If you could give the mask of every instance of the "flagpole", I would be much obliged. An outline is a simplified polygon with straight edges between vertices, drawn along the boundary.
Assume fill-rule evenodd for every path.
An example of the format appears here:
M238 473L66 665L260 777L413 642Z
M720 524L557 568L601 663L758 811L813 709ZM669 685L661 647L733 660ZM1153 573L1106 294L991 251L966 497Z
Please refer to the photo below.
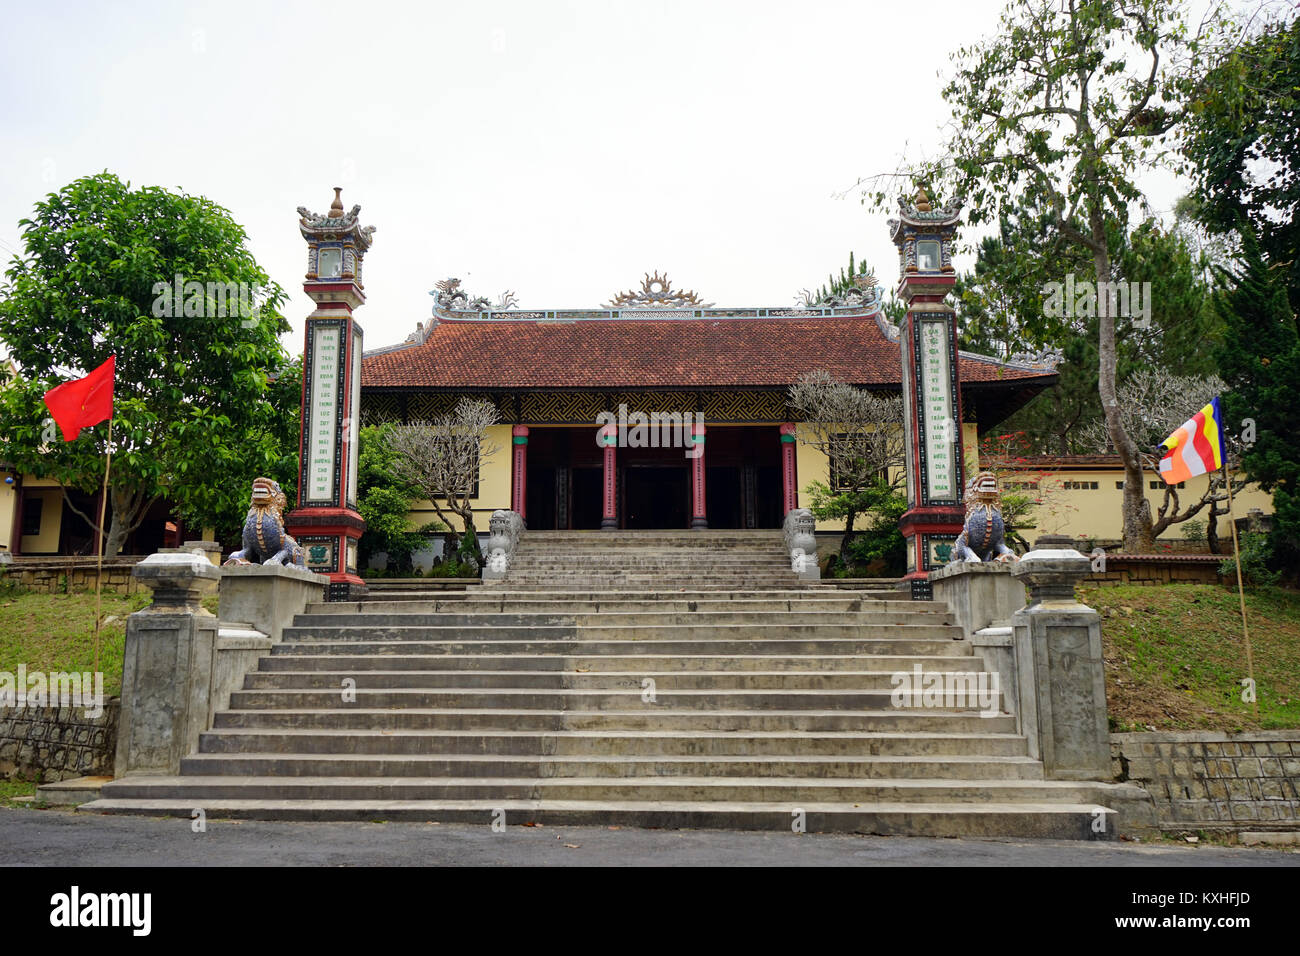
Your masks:
M96 532L97 548L97 563L94 636L94 672L99 673L101 615L102 573L104 550L104 529L111 463L112 447L112 417L109 421L105 473L100 502L98 528Z
M1252 692L1252 703L1254 714L1258 718L1257 690L1253 672L1253 657L1247 619L1238 535L1233 511L1232 478L1226 453L1224 453L1224 474L1227 487L1229 510L1228 514L1234 549L1236 572L1246 654L1248 675Z

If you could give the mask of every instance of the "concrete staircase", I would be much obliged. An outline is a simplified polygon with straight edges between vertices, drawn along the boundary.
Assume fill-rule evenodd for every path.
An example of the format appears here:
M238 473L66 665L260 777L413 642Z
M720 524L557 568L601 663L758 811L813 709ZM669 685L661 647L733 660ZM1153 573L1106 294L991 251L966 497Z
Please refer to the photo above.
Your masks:
M792 573L780 530L738 531L592 531L532 532L524 534L506 577L485 586L515 590L622 589L657 589L674 582L696 589L755 590L799 587L799 579Z
M403 592L400 599L312 605L258 665L175 777L133 776L114 781L84 810L248 818L449 821L522 823L789 829L802 819L807 830L957 836L1115 837L1113 812L1101 808L1107 785L1046 781L1010 714L891 704L892 675L920 664L927 673L979 671L980 665L943 606L907 600L896 590L800 586L785 566L779 533L530 533L506 581L460 592Z

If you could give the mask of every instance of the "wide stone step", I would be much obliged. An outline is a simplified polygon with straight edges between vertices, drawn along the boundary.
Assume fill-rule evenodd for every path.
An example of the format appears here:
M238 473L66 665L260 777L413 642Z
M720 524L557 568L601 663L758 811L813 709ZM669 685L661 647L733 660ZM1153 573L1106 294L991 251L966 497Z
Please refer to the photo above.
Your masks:
M499 819L508 824L529 822L552 826L607 825L671 828L717 828L788 831L797 815L807 832L834 832L941 837L1007 837L1100 840L1117 838L1115 812L1091 803L957 803L945 802L883 803L857 807L842 803L815 804L810 802L796 808L757 803L554 801L399 801L229 800L206 802L204 808L209 817L220 819L411 821L467 822L488 825ZM191 818L194 801L185 799L120 800L101 798L80 808L88 812L164 815Z
M1036 803L1048 798L1082 804L1096 793L1094 786L1072 782L970 778L919 781L895 779L854 782L828 777L742 778L677 776L624 779L615 777L529 778L416 778L382 777L343 779L301 778L283 781L277 793L275 782L246 777L182 776L145 781L129 779L106 785L102 793L108 799L189 799L199 806L210 800L251 799L320 800L459 800L470 801L509 800L663 801L783 803L796 807L806 803L835 803L855 804L951 801L970 805Z
M1027 750L1023 736L990 728L988 732L969 732L936 728L868 732L850 731L743 731L671 730L639 731L587 730L538 731L515 729L461 731L429 726L430 712L417 712L409 717L398 711L348 711L223 711L216 718L216 731L317 731L338 733L355 729L389 737L393 731L418 732L426 749L401 752L415 759L425 759L430 753L472 757L476 760L493 761L512 756L584 759L619 761L636 757L706 758L723 756L740 761L761 757L804 761L891 756L960 756L1023 757ZM282 750L234 751L223 743L202 757L267 760L290 753ZM355 752L321 752L322 739L317 739L311 757L360 759ZM246 738L257 745L303 739L298 737L252 737ZM336 735L324 742L339 743Z
M530 639L406 640L366 640L361 637L337 638L323 636L308 640L286 641L273 646L272 653L277 655L368 654L380 655L493 654L567 654L577 656L625 654L634 648L642 654L659 655L776 654L799 655L932 655L970 658L973 652L969 643L946 638L910 639L895 638L753 639L730 638L712 639L686 638L667 640L636 639L590 640L583 638Z
M920 614L908 611L872 610L834 612L794 611L711 610L691 612L616 612L608 611L574 614L545 613L525 614L492 612L476 614L450 612L428 614L422 613L374 612L347 614L302 614L295 617L292 627L297 631L319 628L350 627L383 628L388 627L495 628L548 627L616 628L669 627L757 624L768 626L801 625L823 625L840 627L848 625L875 625L881 627L917 625L952 625L952 615L945 613Z
M269 689L232 691L229 706L240 709L312 709L357 706L368 708L502 708L570 712L574 711L694 709L819 710L831 708L848 711L884 709L894 703L894 693L889 689L707 689L656 688L652 697L638 687L625 690L566 688L481 688L467 687L370 689L358 687L347 692L352 699L344 701L341 689ZM970 693L926 708L932 710L963 712L983 707L993 713L1000 712L1002 694L991 690L976 696Z
M256 673L320 670L358 676L363 672L408 670L471 673L478 671L507 672L608 672L684 674L699 671L742 673L749 671L770 671L786 673L858 671L868 664L874 670L911 673L918 663L927 672L969 671L980 663L973 655L949 656L919 655L874 655L865 659L859 655L670 655L614 654L588 656L565 654L469 654L426 655L284 654L261 657Z
M625 759L618 757L502 757L456 754L397 757L294 755L229 755L199 754L182 760L182 778L190 778L191 787L201 781L223 783L221 777L259 779L264 787L274 787L280 777L315 778L321 786L333 780L350 786L358 779L415 780L427 786L467 780L481 781L486 787L499 780L508 787L510 781L570 781L579 787L655 785L684 778L747 786L751 781L824 780L857 787L864 780L904 781L915 789L929 780L1032 781L1042 780L1041 763L1026 756L998 757L957 755L857 757L718 757L702 756ZM409 793L406 798L431 800L450 793ZM121 787L114 787L115 796L140 796ZM378 793L365 793L363 797L391 798ZM317 798L339 798L321 792ZM610 793L592 794L608 799Z
M727 611L760 612L874 612L948 616L947 606L931 602L914 602L902 599L888 600L879 597L827 596L809 590L796 598L766 599L760 598L679 600L670 595L658 600L563 600L540 597L512 598L493 591L477 594L472 599L458 598L383 600L307 604L305 615L440 613L482 615L504 613L517 614L670 613L698 613Z
M591 625L567 624L440 624L436 614L419 624L419 616L404 617L401 624L354 622L321 616L322 623L284 628L284 642L361 640L368 641L514 640L633 641L768 641L831 640L835 639L960 640L963 632L956 626L942 623L906 624L860 623L820 624L783 624L761 623L712 624L694 619L681 624Z
M849 690L890 690L900 686L899 671L912 678L911 670L887 671L846 670L831 672L751 671L594 671L554 670L520 671L482 670L334 670L282 671L253 671L245 676L244 690L327 689L337 694L345 681L362 690L402 688L511 688L607 690L642 689L652 680L657 692L676 690L753 690L770 689ZM961 672L941 671L950 682L960 676L978 678L976 671Z
M266 733L211 731L201 735L201 752L318 752L407 753L431 752L428 730L485 732L514 731L580 731L670 733L778 732L933 733L1010 733L1015 731L1015 719L1009 715L989 716L940 710L816 711L625 710L558 712L504 708L408 708L403 710L367 711L391 716L389 723L377 717L374 732L348 730L320 730L305 722L301 730L270 731ZM268 711L264 713L301 714L285 720L314 721L323 716L368 712L360 706L355 711L333 708L324 710Z

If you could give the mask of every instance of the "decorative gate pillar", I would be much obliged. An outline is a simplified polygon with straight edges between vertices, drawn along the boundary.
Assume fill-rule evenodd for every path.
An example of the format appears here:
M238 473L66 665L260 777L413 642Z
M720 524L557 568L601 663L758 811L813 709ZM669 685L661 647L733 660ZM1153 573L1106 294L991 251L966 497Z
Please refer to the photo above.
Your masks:
M692 447L689 452L693 455L691 468L692 484L692 510L691 529L707 529L708 525L707 519L705 473L705 424L697 423L692 426L691 435Z
M901 277L897 293L908 309L900 331L908 508L899 523L907 545L909 585L913 599L931 599L928 571L946 562L948 549L962 530L963 459L955 313L944 301L955 280L950 254L962 205L959 201L935 210L922 188L913 203L899 198L900 219L890 220L891 237L899 249Z
M618 425L608 424L600 429L598 436L603 449L603 481L602 500L603 504L601 530L616 530L618 526L617 506L616 449L618 439Z
M529 430L527 426L517 424L512 430L513 465L512 470L512 510L526 520L527 460L527 450Z
M298 507L286 517L286 528L305 549L308 568L328 576L327 600L352 600L365 594L365 586L357 571L357 543L366 526L356 509L360 386L363 333L353 318L353 310L364 304L362 260L371 243L375 226L359 227L359 205L345 213L341 200L341 188L335 186L335 198L325 216L298 207L301 232L309 247L308 266L303 288L317 306L306 321L301 423Z
M781 447L781 466L783 489L783 501L782 512L783 516L798 507L798 498L796 460L796 425L792 423L784 423L779 428Z

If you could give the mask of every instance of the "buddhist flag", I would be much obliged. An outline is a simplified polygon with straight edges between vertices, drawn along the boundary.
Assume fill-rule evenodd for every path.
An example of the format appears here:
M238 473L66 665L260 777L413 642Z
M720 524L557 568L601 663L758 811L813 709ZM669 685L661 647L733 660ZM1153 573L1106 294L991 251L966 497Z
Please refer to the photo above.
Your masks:
M1215 398L1163 442L1166 451L1159 464L1159 472L1166 484L1173 485L1192 477L1213 471L1223 466L1222 431L1219 397Z
M84 378L70 381L45 392L44 401L63 433L65 442L75 441L83 428L91 427L112 417L115 370L115 354Z

